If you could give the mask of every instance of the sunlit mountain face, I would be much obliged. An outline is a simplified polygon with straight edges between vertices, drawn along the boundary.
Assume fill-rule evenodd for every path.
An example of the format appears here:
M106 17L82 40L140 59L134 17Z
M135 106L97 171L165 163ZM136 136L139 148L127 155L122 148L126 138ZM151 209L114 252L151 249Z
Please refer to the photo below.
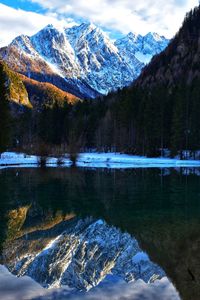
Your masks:
M198 268L196 267L198 259L198 218L199 214L198 203L199 169L184 169L148 169L117 170L55 169L39 170L35 169L9 170L1 170L1 186L3 194L1 205L1 243L2 249L1 264L7 267L9 271L23 280L28 277L32 279L31 286L39 285L36 289L45 295L54 292L63 297L65 293L76 298L78 293L87 298L91 295L106 295L112 293L113 297L121 290L131 300L130 295L147 295L151 299L157 292L160 298L164 290L166 299L188 299L189 295L194 299L198 299ZM4 269L0 270L8 275ZM168 282L167 276L172 283Z

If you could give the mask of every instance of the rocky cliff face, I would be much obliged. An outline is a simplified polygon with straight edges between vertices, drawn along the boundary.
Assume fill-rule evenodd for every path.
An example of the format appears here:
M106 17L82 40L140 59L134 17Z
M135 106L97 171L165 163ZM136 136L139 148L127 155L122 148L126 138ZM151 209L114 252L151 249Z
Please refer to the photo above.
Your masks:
M133 80L137 78L145 64L151 59L153 55L158 53L164 49L168 43L168 40L155 34L150 33L143 37L140 35L136 36L132 34L113 43L109 38L102 30L91 24L84 24L61 30L56 29L53 25L49 25L32 37L24 36L18 36L8 47L0 49L0 57L7 62L12 69L25 75L33 79L50 82L62 89L83 98L93 98L129 85Z
M141 279L148 283L154 282L157 279L161 279L165 274L163 270L158 266L150 261L146 253L142 252L136 240L127 233L123 233L114 227L108 226L104 221L88 218L83 220L79 219L74 219L60 224L48 231L37 231L22 237L12 244L16 254L7 264L10 270L15 274L19 276L28 275L45 287L55 287L68 286L80 290L88 290L102 282L107 275L115 276L129 282Z
M117 47L113 44L106 34L101 30L93 25L89 24L82 24L82 25L68 29L65 31L68 39L75 52L76 56L78 59L82 75L85 79L89 85L90 85L101 94L106 94L109 92L118 88L121 88L127 85L138 75L139 71L143 66L135 57L132 64L128 65L126 60L122 56L120 52Z

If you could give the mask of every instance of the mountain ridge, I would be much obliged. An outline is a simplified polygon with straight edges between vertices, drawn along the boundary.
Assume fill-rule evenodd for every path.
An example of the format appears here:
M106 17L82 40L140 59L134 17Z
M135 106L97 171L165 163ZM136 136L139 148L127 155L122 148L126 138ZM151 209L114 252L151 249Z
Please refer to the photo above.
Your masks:
M39 81L49 82L64 90L73 94L81 98L97 98L98 96L105 95L111 92L129 85L138 77L144 65L152 56L166 47L168 40L154 35L150 34L143 37L138 35L139 39L132 43L131 47L127 49L126 54L124 51L124 40L114 42L110 40L107 34L93 24L83 23L83 24L69 28L58 29L52 25L47 26L34 35L30 37L23 35L16 38L6 47L0 49L0 57L8 64L10 68L26 76ZM142 61L146 54L147 51L148 59ZM142 40L142 44L137 45L139 41ZM155 48L158 43L160 45Z

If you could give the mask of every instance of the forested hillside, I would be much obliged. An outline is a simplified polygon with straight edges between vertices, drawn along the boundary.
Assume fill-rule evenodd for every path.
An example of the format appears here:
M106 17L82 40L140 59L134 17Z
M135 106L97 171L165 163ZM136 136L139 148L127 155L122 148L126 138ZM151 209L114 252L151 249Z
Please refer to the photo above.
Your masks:
M5 62L0 61L0 116L1 114L0 123L0 153L8 149L21 150L30 141L35 148L40 136L39 133L43 131L43 124L40 124L41 120L46 116L46 111L50 111L52 116L58 113L57 118L61 117L58 111L65 111L65 107L71 106L80 101L80 99L71 94L70 94L59 89L53 85L48 83L41 83L30 79L20 74L13 71L7 66ZM49 120L47 117L47 122L50 121L44 129L45 133L47 131L51 133L51 126L54 127L53 119ZM52 113L55 107L56 113ZM32 144L28 144L29 148Z
M53 107L56 102L59 106L63 106L65 102L73 104L74 104L81 100L77 97L58 88L52 84L45 82L40 82L29 78L20 74L19 75L20 77L25 86L28 93L29 98L34 108L39 108L39 110L42 106L46 106Z

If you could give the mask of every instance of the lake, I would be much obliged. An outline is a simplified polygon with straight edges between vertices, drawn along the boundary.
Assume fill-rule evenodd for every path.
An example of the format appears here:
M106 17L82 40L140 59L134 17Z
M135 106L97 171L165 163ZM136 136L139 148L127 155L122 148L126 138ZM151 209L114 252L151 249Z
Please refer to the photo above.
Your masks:
M0 170L0 244L1 248L0 289L1 299L51 299L173 299L200 300L200 168L182 168L176 169L170 168L126 169L52 168L41 169L35 168L13 168Z

